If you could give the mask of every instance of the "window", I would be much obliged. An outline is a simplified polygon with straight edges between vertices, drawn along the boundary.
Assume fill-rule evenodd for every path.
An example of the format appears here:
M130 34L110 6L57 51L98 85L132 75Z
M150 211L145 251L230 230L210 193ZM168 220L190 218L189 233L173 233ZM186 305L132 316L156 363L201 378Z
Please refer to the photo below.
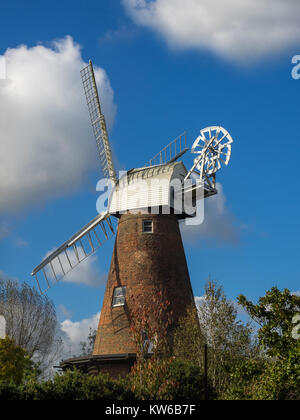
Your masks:
M146 233L152 233L153 231L153 221L151 220L143 220L143 232Z
M114 290L112 303L112 307L123 306L125 305L125 299L126 291L126 287L116 287Z

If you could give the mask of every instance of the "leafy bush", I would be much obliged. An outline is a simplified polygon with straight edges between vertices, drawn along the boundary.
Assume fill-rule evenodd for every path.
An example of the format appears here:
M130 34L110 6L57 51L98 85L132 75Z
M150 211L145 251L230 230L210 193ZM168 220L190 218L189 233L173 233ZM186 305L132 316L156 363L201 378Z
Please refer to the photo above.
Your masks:
M300 345L293 351L291 351L289 356L282 360L277 360L268 363L267 367L259 378L259 379L255 384L253 391L253 399L274 400L300 400Z
M17 384L17 385L21 383L27 370L33 369L34 364L30 359L26 351L20 347L15 345L14 341L10 338L0 339L0 381L11 382Z
M169 388L169 399L184 400L205 400L205 388L204 375L199 366L189 362L184 362L180 360L175 359L169 366L168 378L175 386ZM208 395L210 399L217 397L210 383L208 383Z
M236 368L232 376L233 382L229 389L224 393L223 398L233 400L300 400L300 354L298 350L298 355L294 353L292 356L284 360L265 360L263 364L259 362L249 361L242 367Z
M14 385L2 382L0 385L0 400L93 400L112 399L117 400L131 398L133 395L127 388L123 380L113 381L108 375L100 374L97 376L91 376L75 371L69 371L61 375L57 374L52 381L48 381L40 383L33 379L19 386Z
M231 368L231 382L227 390L222 393L221 399L230 400L249 400L253 399L254 388L256 383L258 382L266 367L266 361L259 359L257 360L248 360L238 363Z
M294 294L287 289L281 291L274 286L270 291L267 291L265 296L259 298L258 304L254 304L246 299L244 295L239 296L238 301L247 311L250 316L258 323L260 327L258 332L259 344L264 348L266 355L261 361L259 367L259 362L251 362L244 366L244 370L236 371L233 377L235 383L227 393L227 397L231 399L242 399L267 400L300 400L300 341L294 338L292 332L294 327L293 320L294 316L300 311L300 297ZM238 382L235 379L240 378Z
M204 400L204 376L198 365L178 360L173 357L166 359L153 358L149 360L141 360L136 365L129 376L129 388L134 394L136 399L143 400L178 400L182 399L189 400ZM208 387L210 398L216 397L211 386Z
M157 359L143 361L138 364L129 377L125 379L113 380L107 375L103 374L96 376L91 376L75 371L69 371L61 375L57 374L52 381L38 382L35 378L31 378L20 385L6 382L0 382L0 400L94 400L111 399L115 400L136 399L141 400L158 399L170 400L177 399L204 400L204 379L199 367L190 363L186 363L171 358L159 360ZM210 388L210 395L214 395L213 394Z
M0 380L0 401L14 400L18 400L22 399L21 391L19 386L12 382L6 382L2 380L1 382Z

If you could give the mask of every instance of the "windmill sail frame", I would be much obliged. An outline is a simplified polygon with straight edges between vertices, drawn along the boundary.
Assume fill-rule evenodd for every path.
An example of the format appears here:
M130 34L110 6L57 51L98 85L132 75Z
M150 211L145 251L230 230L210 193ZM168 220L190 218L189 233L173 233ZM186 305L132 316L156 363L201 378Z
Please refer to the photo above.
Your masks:
M31 275L35 277L39 289L42 295L43 294L56 283L97 250L108 240L115 234L115 232L110 214L106 213L102 213L96 217L51 254L43 260L43 262L34 269Z
M106 125L105 118L102 112L93 66L90 60L88 66L81 70L81 76L85 94L90 117L97 146L101 167L104 177L111 179L115 183L117 182L117 178L113 162L110 144Z

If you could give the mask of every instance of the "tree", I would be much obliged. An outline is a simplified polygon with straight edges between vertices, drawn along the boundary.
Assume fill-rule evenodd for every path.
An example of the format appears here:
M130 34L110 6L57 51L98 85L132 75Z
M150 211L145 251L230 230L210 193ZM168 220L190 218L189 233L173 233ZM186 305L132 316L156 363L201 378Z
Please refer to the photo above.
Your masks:
M255 381L253 381L253 390L252 399L273 400L300 400L300 347L298 341L298 344L293 351L290 351L289 355L283 359L273 360L268 360L265 366L265 368L261 375L257 377Z
M179 359L185 361L191 362L196 364L203 369L203 351L205 343L205 338L201 332L197 310L195 306L192 306L187 309L186 315L180 318L178 324L174 334L174 356Z
M87 356L92 354L93 352L95 342L96 338L97 330L90 328L89 329L89 334L86 341L82 342L80 342L81 350L81 356Z
M264 366L259 375L250 376L248 381L242 389L243 393L248 395L251 399L264 399L277 400L300 399L300 341L298 336L292 333L295 327L294 323L295 315L300 314L300 297L292 293L287 289L280 291L277 287L273 287L271 290L266 292L265 296L259 298L258 304L255 304L248 300L242 295L238 296L238 301L247 311L254 321L258 323L259 327L258 336L259 342L265 351L266 355Z
M8 337L4 339L0 339L0 380L8 383L12 382L18 385L21 383L24 377L26 370L33 369L33 364L25 350L18 346L16 346L13 340Z
M4 316L6 320L6 332L9 337L14 340L15 344L24 349L32 360L40 364L40 368L43 372L51 365L57 354L60 348L60 341L58 337L58 325L55 308L51 300L46 296L40 295L35 288L31 287L25 283L21 284L14 280L9 280L0 278L0 311Z
M253 338L253 330L248 322L245 326L241 321L237 319L237 310L233 302L227 299L224 293L223 287L218 285L215 281L208 280L205 286L205 293L203 297L197 304L200 327L203 343L208 344L208 374L214 388L221 394L230 382L230 371L232 366L242 360L246 360L252 358L257 352L257 346Z
M261 345L263 346L269 356L283 359L289 356L292 351L299 345L299 341L295 340L292 333L295 326L293 323L293 318L300 313L300 296L293 294L286 288L281 292L277 287L273 287L270 291L267 291L265 296L259 298L258 304L254 304L243 295L239 295L238 300L239 304L244 307L253 320L259 325L258 337Z

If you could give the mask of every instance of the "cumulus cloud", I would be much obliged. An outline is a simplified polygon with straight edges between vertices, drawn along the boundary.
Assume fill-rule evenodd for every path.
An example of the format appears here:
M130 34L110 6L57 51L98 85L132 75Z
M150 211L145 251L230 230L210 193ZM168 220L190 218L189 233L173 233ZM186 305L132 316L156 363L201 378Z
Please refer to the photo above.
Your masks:
M80 342L86 341L89 334L90 327L93 330L97 329L100 316L100 312L87 319L82 320L78 322L72 322L71 320L67 320L63 321L60 325L62 333L62 337L64 345L64 350L66 357L70 356L70 357L79 355L81 349Z
M197 307L202 304L205 300L205 296L204 295L202 296L195 296L194 298L196 306Z
M248 61L278 53L292 46L296 46L300 40L300 28L299 24L300 12L300 2L296 0L181 0L123 0L126 10L133 20L138 24L152 29L165 39L169 46L184 49L193 49L209 50L219 55L235 60L244 60Z
M82 261L79 265L74 251L69 248L68 253L69 260L74 268L69 273L65 275L64 274L59 261L55 259L51 262L58 279L62 276L61 281L65 283L71 283L79 285L84 285L94 287L98 287L105 284L107 279L107 275L100 272L98 265L98 260L96 255L94 254L86 258L83 250L81 247L77 247L77 251L80 259ZM61 254L60 259L65 272L67 272L70 268L68 260L65 254ZM47 277L51 282L55 283L56 279L50 266L46 266L46 273ZM51 250L45 255L44 259L48 257L55 250Z
M86 65L82 59L80 46L69 37L51 42L49 46L38 45L31 48L24 45L14 48L7 49L3 56L6 63L6 80L0 87L0 212L15 211L53 197L73 191L79 187L88 171L97 164L94 142L79 71ZM105 71L101 68L95 66L95 73L108 126L112 125L116 110L113 91Z
M80 285L84 285L92 287L98 287L105 284L107 279L107 274L100 273L99 269L97 265L97 258L95 255L91 255L91 256L82 262L63 278L63 282L67 283L71 283Z
M183 221L180 225L182 235L184 240L188 242L204 241L213 242L219 244L230 244L235 245L239 243L240 237L240 233L235 219L226 206L226 198L221 184L217 183L218 194L205 200L204 211L204 220L202 224L194 226L188 226Z

